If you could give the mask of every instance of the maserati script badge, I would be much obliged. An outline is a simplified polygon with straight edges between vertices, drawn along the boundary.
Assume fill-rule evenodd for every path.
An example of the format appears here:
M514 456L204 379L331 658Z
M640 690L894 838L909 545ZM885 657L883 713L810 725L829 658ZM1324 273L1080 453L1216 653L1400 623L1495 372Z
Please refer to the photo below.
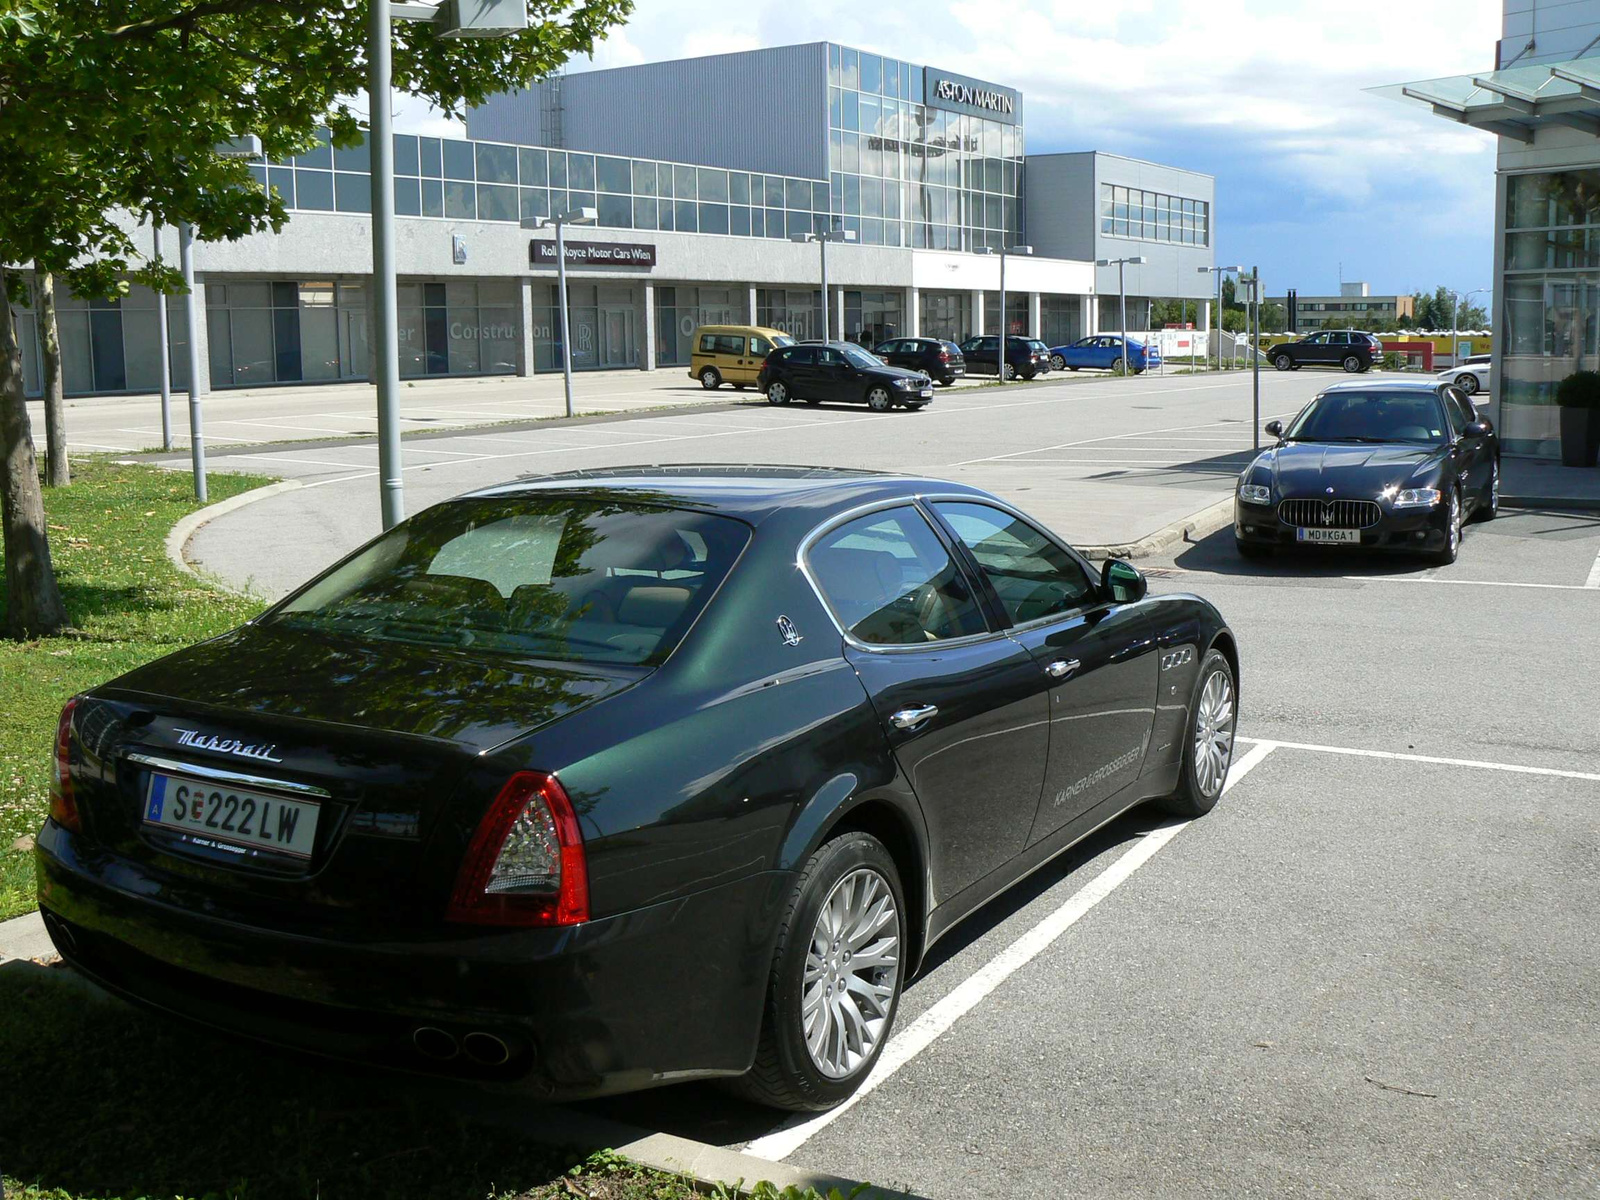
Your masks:
M213 734L174 727L180 746L203 749L277 764L283 760L272 753L276 748L276 744L247 744L235 739L222 739Z
M776 620L779 631L785 644L789 646L797 646L803 639L791 619L786 615L780 615Z

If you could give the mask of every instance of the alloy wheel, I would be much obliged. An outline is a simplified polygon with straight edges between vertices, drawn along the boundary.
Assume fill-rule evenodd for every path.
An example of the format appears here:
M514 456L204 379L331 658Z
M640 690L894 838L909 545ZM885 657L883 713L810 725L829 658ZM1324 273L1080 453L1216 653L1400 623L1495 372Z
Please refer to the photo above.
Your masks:
M1448 532L1450 553L1452 558L1458 553L1462 536L1462 507L1459 490L1453 490L1451 494L1449 528Z
M1349 355L1343 361L1343 368L1348 373L1356 373L1362 370L1360 358L1354 355Z
M1064 357L1060 355L1054 355L1051 359L1051 368L1056 371L1064 370L1066 365Z
M1232 756L1234 704L1232 685L1225 671L1215 670L1203 686L1196 713L1194 743L1194 765L1196 782L1207 797L1218 794L1225 778Z
M1500 470L1498 460L1492 464L1491 471L1490 494L1488 513L1491 516L1497 515L1500 505Z
M1470 372L1465 372L1456 379L1457 386L1468 396L1475 394L1479 389L1479 383L1476 375Z
M1278 371L1286 372L1292 369L1294 364L1291 358L1287 355L1279 355L1274 360L1274 365Z
M804 1037L811 1060L820 1073L836 1080L850 1076L870 1059L892 1016L900 965L900 920L891 888L879 872L863 866L847 874L833 887L819 912L805 961L801 1010Z

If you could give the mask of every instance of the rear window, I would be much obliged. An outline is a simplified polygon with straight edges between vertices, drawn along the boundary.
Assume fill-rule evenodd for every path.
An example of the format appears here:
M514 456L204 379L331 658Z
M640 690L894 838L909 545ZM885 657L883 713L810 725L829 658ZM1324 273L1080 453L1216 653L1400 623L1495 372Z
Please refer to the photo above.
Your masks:
M457 501L430 508L386 534L290 598L263 623L361 640L461 648L492 655L599 664L653 665L667 658L749 541L748 527L735 520L696 512L563 497L535 496Z

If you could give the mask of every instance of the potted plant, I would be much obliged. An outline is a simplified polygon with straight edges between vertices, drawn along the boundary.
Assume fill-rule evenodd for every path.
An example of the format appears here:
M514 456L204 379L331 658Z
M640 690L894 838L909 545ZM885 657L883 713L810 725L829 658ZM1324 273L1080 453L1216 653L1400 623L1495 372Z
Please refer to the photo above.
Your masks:
M1561 380L1556 389L1556 399L1560 409L1560 433L1563 466L1594 467L1600 457L1600 371L1579 371Z

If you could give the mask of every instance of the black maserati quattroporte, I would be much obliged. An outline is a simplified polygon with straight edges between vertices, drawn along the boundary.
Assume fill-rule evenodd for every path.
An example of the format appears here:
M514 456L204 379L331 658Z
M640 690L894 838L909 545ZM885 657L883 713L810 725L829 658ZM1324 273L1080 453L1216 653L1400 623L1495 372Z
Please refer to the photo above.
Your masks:
M1334 385L1317 396L1286 425L1269 421L1264 430L1279 439L1241 472L1236 491L1234 529L1238 551L1249 557L1287 546L1325 546L1410 552L1446 565L1457 560L1465 521L1493 519L1499 508L1500 446L1491 424L1456 386L1431 380Z
M126 674L69 702L59 720L51 814L36 845L41 909L55 944L72 965L128 998L218 1029L344 1059L518 1086L540 1097L582 1097L713 1075L769 1105L822 1110L846 1098L870 1070L888 1035L903 986L932 944L964 916L1120 812L1149 799L1194 816L1217 802L1231 760L1239 683L1236 641L1214 607L1191 595L1147 597L1140 573L1116 560L1097 570L1038 524L981 490L934 480L808 468L668 467L524 479L438 504L387 532L241 628Z

